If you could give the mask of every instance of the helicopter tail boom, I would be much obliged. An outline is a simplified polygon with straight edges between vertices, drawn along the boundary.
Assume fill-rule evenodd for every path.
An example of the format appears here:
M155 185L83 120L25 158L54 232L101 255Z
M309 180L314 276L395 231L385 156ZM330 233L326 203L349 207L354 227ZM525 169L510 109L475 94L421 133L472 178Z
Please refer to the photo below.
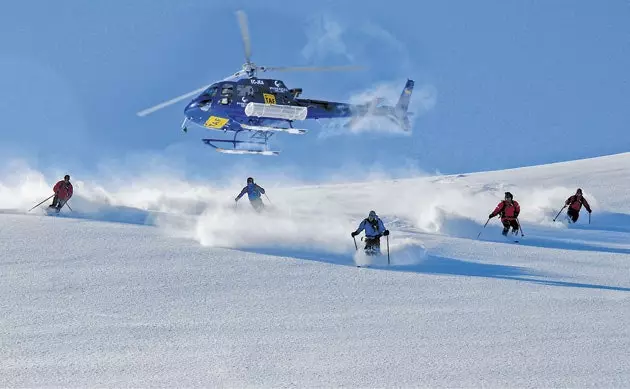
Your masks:
M386 99L382 98L375 98L372 102L359 106L355 107L353 117L345 126L351 128L358 124L367 116L377 116L386 117L406 132L411 130L411 124L409 120L410 113L408 111L410 101L413 90L414 84L413 80L408 79L395 106L379 106Z
M392 108L390 106L386 116L393 122L405 131L411 131L411 125L409 119L409 114L408 110L411 97L413 90L414 84L413 80L408 79L398 100L396 105Z

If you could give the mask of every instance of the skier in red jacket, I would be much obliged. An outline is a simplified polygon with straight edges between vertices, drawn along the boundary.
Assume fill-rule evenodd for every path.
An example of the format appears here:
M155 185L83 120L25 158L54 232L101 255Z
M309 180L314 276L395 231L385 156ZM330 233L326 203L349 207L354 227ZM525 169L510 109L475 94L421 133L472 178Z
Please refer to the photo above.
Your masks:
M585 198L583 197L581 188L578 188L575 195L569 197L565 202L565 206L568 206L567 214L569 217L571 222L574 223L579 219L579 213L583 204L590 215L592 211L589 204Z
M65 175L63 180L58 181L53 188L55 195L53 199L53 203L48 208L55 208L58 213L65 203L72 197L73 193L73 187L70 181L70 175Z
M511 226L512 227L512 231L515 235L517 233L520 227L517 220L518 216L520 212L520 206L517 201L513 201L513 195L509 192L505 192L505 199L499 203L493 212L489 215L489 219L499 215L501 216L501 221L504 228L502 232L502 235L506 236Z

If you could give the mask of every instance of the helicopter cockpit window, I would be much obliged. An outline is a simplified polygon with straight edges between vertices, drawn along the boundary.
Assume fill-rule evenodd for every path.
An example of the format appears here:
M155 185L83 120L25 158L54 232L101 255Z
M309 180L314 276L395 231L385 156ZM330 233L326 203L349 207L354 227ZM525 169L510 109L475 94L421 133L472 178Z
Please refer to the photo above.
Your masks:
M221 98L219 101L221 104L226 105L230 103L233 95L234 90L234 86L231 84L223 84L221 90Z
M207 101L209 101L216 95L217 89L215 86L204 91L200 96L200 100Z
M233 94L234 86L231 84L224 84L222 87L221 94L224 95L231 95Z
M254 95L254 90L253 86L249 85L238 85L237 88L237 97L250 97Z

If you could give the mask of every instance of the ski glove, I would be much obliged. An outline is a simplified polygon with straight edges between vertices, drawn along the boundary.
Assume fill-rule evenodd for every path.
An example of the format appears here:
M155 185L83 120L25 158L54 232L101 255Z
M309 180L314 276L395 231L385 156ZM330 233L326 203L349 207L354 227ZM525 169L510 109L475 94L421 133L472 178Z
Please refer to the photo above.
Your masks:
M352 234L351 235L353 238L357 235L359 234L355 231L354 231L350 233Z
M388 236L389 235L389 231L387 230L386 229L383 233L383 236Z
M492 212L488 217L490 219L494 217L495 216Z

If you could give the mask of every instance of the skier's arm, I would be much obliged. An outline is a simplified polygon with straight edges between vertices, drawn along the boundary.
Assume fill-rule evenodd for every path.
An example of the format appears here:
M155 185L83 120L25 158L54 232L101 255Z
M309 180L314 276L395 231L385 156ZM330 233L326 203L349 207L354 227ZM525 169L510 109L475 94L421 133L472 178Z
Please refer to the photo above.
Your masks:
M360 233L364 230L366 221L365 218L359 225L357 229L352 233L352 236L358 235Z
M571 202L571 198L572 200L573 196L571 196L565 201L565 205L568 206Z
M256 184L257 188L259 189L262 194L265 194L265 189L260 186Z
M239 195L235 198L235 201L238 201L247 191L247 187L244 187L241 191Z
M69 185L68 194L68 199L70 199L73 195L73 188L72 184Z
M489 218L492 218L496 216L501 212L503 208L504 202L500 202L495 209L489 216Z
M585 198L583 196L582 199L582 203L585 207L590 214L592 211L589 204Z
M381 234L385 236L389 235L389 231L385 228L384 223L379 218L379 224L378 222L379 230L379 234Z
M518 217L520 213L520 205L515 200L514 205L515 209L514 216L515 218L519 218Z
M58 182L54 185L53 190L55 193L56 194L58 193L61 183L61 181Z

